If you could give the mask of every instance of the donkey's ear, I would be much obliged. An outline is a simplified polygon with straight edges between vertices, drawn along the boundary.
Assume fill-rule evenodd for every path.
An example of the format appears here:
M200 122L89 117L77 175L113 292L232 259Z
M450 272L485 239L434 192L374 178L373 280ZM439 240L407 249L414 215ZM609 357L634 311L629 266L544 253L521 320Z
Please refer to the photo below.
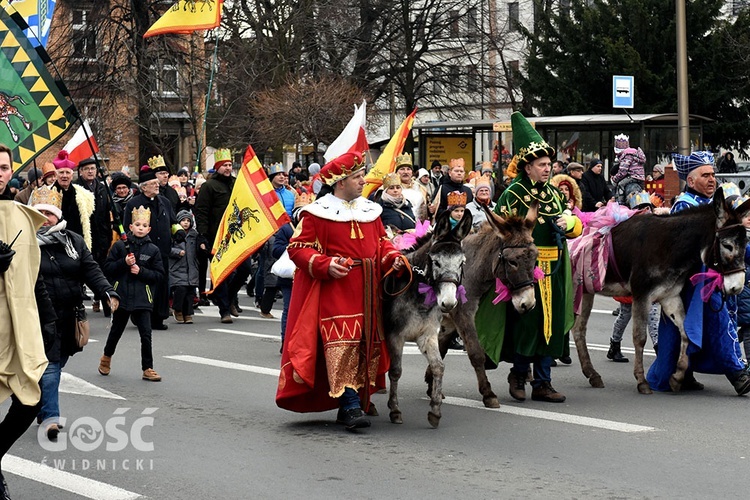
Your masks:
M433 233L433 241L441 241L449 234L451 230L450 219L450 211L445 210L437 216L436 221L435 227Z
M721 186L719 186L714 194L713 201L714 208L717 220L717 228L722 227L726 223L729 218L730 214L725 202L723 190Z
M462 218L456 226L452 231L452 236L459 242L461 241L471 232L472 228L473 216L469 210L465 210Z
M525 219L528 221L532 221L536 223L538 216L539 204L538 200L534 200L529 206Z

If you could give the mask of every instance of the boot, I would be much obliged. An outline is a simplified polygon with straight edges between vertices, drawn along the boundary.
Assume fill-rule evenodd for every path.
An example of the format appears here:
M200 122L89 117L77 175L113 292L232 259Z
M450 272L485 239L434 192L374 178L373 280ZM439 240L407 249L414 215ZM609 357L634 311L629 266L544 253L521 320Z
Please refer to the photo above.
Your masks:
M110 374L111 368L111 357L109 356L103 355L100 360L100 364L99 365L98 370L100 374L106 376Z
M526 373L518 373L512 370L511 370L508 376L509 388L509 392L510 396L518 401L525 401L526 397L525 385L526 381Z
M622 363L629 362L629 359L623 356L621 352L621 342L616 342L612 340L610 342L610 346L609 350L607 354L607 358L615 362Z
M540 385L532 389L532 400L557 403L561 403L565 401L566 397L562 394L558 392L552 387L550 382L541 382Z

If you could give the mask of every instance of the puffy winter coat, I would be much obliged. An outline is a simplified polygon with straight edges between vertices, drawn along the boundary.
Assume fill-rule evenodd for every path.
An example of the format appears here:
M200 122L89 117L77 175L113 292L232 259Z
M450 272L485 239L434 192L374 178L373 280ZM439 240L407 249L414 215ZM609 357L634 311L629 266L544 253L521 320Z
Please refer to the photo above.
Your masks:
M178 231L173 238L173 244L169 259L169 283L170 287L179 286L190 286L197 287L199 280L198 248L199 242L202 239L195 229L191 228L187 231ZM184 255L179 254L184 251Z
M165 279L164 270L159 249L151 242L149 237L137 238L128 232L128 241L131 253L133 253L140 270L137 275L130 272L130 267L125 261L127 251L124 242L119 241L112 247L104 264L105 272L120 297L120 306L124 311L145 310L153 310L154 304L154 296L153 289L158 281Z
M401 207L397 207L392 203L381 198L380 203L383 208L380 218L384 226L390 225L402 231L413 229L416 227L416 220L411 203L407 200L405 200Z

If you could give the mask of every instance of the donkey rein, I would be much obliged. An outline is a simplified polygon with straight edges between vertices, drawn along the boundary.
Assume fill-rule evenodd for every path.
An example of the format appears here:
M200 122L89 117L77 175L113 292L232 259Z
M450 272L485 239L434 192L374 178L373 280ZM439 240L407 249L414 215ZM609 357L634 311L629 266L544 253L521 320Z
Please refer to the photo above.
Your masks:
M391 297L396 297L401 295L407 291L413 282L413 278L412 267L405 255L401 257L407 269L409 274L409 278L407 283L403 288L396 292L392 293L387 290L386 283L387 283L386 278L390 275L395 272L395 269L392 267L386 272L382 279L383 283L383 292L387 295Z

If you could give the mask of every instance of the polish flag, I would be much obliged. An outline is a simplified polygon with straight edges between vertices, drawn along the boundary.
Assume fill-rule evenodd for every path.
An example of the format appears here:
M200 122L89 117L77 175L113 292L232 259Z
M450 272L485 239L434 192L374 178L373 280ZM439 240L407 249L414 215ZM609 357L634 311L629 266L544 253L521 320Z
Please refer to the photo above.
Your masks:
M90 157L99 152L99 147L94 137L87 120L84 120L83 125L80 126L73 136L68 142L63 149L69 153L69 159L77 164L81 161ZM90 144L85 135L88 134Z
M366 102L364 99L362 105L358 108L355 104L355 111L353 116L342 132L330 145L324 154L324 157L328 163L339 156L348 152L356 152L362 154L369 149L369 144L367 140L365 132L366 120Z

